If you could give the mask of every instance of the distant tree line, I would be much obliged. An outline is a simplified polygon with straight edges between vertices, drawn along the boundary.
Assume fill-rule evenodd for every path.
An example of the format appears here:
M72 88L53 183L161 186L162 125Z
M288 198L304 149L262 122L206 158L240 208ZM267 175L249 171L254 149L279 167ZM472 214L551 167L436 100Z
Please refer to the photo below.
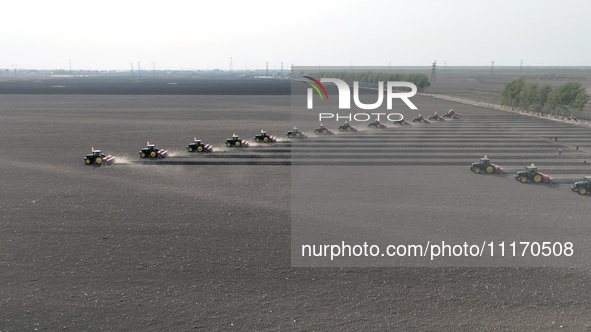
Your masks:
M336 78L344 81L351 85L355 81L362 83L376 83L380 81L401 81L410 82L416 85L418 90L420 91L425 88L431 86L427 75L418 73L406 74L398 74L379 72L317 72L308 75L315 78Z
M506 84L502 92L502 99L501 104L506 106L517 107L538 112L547 111L562 115L574 115L576 112L581 111L589 99L589 95L587 95L585 89L579 83L571 82L559 86L554 88L548 84L527 83L522 79L518 79Z

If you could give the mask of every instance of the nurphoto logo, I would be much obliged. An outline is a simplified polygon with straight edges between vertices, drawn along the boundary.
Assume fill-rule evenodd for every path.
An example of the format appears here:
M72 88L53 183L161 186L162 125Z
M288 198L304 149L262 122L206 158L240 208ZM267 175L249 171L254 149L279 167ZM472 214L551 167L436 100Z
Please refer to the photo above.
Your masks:
M303 76L312 82L303 81L312 87L307 89L307 109L313 109L313 95L315 90L322 100L328 100L328 95L324 86L322 83L332 83L336 85L338 89L338 108L342 110L351 109L351 90L348 84L344 80L333 78L321 78L319 81L309 76ZM415 95L417 91L416 85L410 82L398 81L387 81L386 88L387 109L392 110L393 99L400 99L412 110L419 109L408 99ZM396 121L403 120L404 116L400 113L349 113L345 115L337 113L319 113L319 120L334 119L337 121L345 119L351 121L370 121L373 117L379 121L381 116L386 116L389 121ZM365 110L374 110L382 106L384 99L384 82L379 80L377 90L378 97L376 102L372 104L366 104L361 102L359 96L359 81L353 81L353 100L357 108ZM411 91L401 91L394 88L409 88Z
M314 83L304 81L312 87L307 89L307 109L313 109L313 89L317 91L321 99L328 99L328 95L322 83L332 83L336 85L338 89L339 101L339 109L350 109L351 105L350 101L351 97L351 93L349 85L345 81L334 78L321 78L320 81L308 76L303 76ZM416 85L410 82L394 81L387 81L386 88L387 109L392 110L392 99L401 99L409 108L414 110L419 109L408 99L415 95L417 91ZM365 104L360 101L359 96L359 81L353 81L353 100L358 108L366 110L373 110L378 108L383 104L384 96L384 81L378 81L378 98L376 102L372 104ZM394 89L396 87L403 87L412 89L408 92L401 92ZM320 88L324 94L321 93Z

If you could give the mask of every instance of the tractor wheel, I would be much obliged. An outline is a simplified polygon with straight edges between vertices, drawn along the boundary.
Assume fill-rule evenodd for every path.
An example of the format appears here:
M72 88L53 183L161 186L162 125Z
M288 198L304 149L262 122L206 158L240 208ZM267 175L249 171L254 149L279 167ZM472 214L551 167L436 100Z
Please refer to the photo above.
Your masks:
M321 134L320 133L320 131L316 130L315 133L317 135Z
M90 159L85 159L85 163L88 164L90 164L91 163Z
M157 157L157 153L155 151L151 151L150 153L150 157L154 158Z
M97 164L101 164L102 162L102 158L98 157L96 158L95 159L95 163Z
M476 167L472 170L476 173L480 173L481 169L478 167Z
M260 142L260 139L259 138L255 138L255 142Z
M193 148L192 147L188 147L188 151L191 152L193 151Z
M538 174L536 174L533 179L535 183L538 183L542 181L542 176Z
M300 132L299 134L298 132L296 135L296 138L300 138L301 136ZM290 135L290 137L291 137L291 136Z
M381 128L383 126L381 124L377 124L376 126L377 128Z
M146 153L142 152L140 154L141 158L145 158L146 157Z
M231 145L232 144L228 142L226 143L227 147L230 147Z
M325 136L328 132L325 128L322 132Z
M404 125L402 126L406 125L406 122L402 122L401 125Z
M241 146L241 142L240 141L236 141L235 144L236 147L240 147Z
M197 151L202 152L204 148L202 147L204 146L198 146L197 149Z
M353 129L351 127L346 127L348 128L345 130L350 131Z
M522 183L526 183L528 179L526 178L528 177L522 177L519 179Z
M370 128L374 128L374 125L369 125Z
M491 166L487 166L486 171L486 172L490 174L491 173L493 173L494 169L495 168Z
M288 138L292 138L292 134L288 134L288 136L287 134Z
M583 187L578 190L580 191L578 191L580 195L585 195L587 193L587 189Z
M269 137L264 137L263 141L266 142L268 142L269 141Z
M426 121L423 119L419 121L422 123L424 123Z
M339 132L340 130L341 132L345 130L343 128L339 128Z

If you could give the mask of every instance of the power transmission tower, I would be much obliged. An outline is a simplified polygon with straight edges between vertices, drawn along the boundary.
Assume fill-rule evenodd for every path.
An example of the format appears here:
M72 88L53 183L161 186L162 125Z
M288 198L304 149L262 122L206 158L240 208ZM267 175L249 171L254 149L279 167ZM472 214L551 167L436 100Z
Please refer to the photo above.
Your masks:
M432 65L432 68L430 80L431 81L433 82L437 80L437 69L436 60L435 60Z

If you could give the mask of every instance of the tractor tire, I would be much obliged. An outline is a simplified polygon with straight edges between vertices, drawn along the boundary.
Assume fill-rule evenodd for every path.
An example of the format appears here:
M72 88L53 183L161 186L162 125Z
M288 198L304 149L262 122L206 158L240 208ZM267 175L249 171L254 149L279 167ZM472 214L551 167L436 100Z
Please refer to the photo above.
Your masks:
M85 163L88 164L90 164L91 163L90 159L85 159Z
M235 144L236 147L240 147L241 146L241 142L240 141L236 141Z
M231 145L231 143L227 142L226 143L227 147L230 147Z
M264 137L263 141L266 142L268 142L269 141L269 137Z
M537 174L533 177L533 181L536 183L538 183L542 181L542 176L538 174Z
M155 151L151 151L150 153L150 157L154 158L157 157L157 153Z
M202 152L204 150L203 146L198 146L197 149L198 152Z
M288 136L287 134L288 138L292 138L292 134L288 134Z
M583 187L579 189L578 192L580 195L585 195L587 193L587 189Z
M296 138L300 138L301 136L300 132L299 134L298 132L296 135ZM291 136L290 135L290 137L291 137Z
M494 172L494 167L490 166L487 166L486 170L487 174L488 172L489 174Z
M426 122L425 121L424 119L419 121L422 123Z
M478 167L476 167L472 170L476 173L480 173L481 169Z
M521 177L519 180L520 182L525 183L528 181L527 177Z
M100 165L102 162L102 158L98 157L96 158L95 159L95 163Z
M321 134L320 133L320 131L316 130L315 133L317 135Z
M324 135L328 134L328 132L325 128L322 132Z
M369 125L370 128L374 128L374 125Z
M350 131L353 129L351 127L347 127L346 130L346 131Z
M188 151L191 152L193 151L193 148L192 147L188 147Z
M255 138L255 142L258 142L256 143L260 142L260 139L259 138Z
M339 131L343 132L345 130L343 128L339 128Z
M141 152L140 155L141 158L146 158L146 156L147 156L145 152Z
M383 126L381 124L377 124L376 126L377 128L381 128Z

